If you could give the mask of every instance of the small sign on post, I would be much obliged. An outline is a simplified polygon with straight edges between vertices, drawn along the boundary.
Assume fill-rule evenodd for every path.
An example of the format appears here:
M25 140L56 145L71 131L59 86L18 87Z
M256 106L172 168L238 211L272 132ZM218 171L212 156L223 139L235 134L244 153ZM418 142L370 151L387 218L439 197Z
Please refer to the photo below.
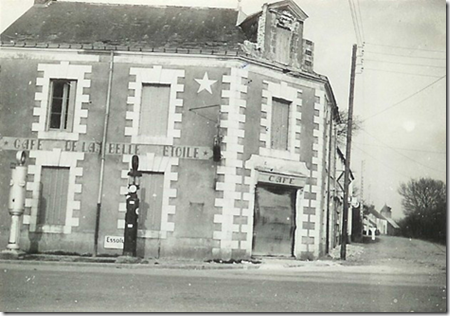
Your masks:
M124 237L122 236L105 236L104 243L104 248L107 249L123 249L124 241Z

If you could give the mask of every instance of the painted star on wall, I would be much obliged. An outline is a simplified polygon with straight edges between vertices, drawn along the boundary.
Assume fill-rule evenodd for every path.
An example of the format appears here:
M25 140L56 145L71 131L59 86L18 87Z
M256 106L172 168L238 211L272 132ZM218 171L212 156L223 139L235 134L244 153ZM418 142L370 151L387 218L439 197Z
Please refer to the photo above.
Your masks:
M199 88L197 92L198 93L199 93L204 90L208 91L211 95L212 93L211 86L216 82L218 81L216 80L211 80L208 78L208 74L206 71L202 79L193 79L198 83L200 84Z

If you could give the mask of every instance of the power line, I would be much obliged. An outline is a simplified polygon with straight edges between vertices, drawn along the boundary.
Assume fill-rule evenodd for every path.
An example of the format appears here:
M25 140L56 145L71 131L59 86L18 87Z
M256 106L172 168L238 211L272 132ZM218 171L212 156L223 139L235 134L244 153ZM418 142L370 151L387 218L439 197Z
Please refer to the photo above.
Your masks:
M401 150L411 151L418 152L430 153L441 154L445 154L448 152L442 151L434 151L424 150L409 148L396 147L392 147L390 148L395 148ZM386 146L371 144L366 143L362 143L354 142L359 144L361 144L360 145L380 147L386 147Z
M399 174L407 178L411 178L410 177L409 175L406 175L393 168L389 166L383 162L379 160L362 149L358 146L355 145L354 147L356 148L366 155L370 157L376 161L382 164L386 167Z
M357 28L359 33L360 39L360 43L357 44L363 44L364 42L364 34L363 30L362 19L360 15L360 10L357 10L357 6L354 1L355 0L349 0L350 8L352 12L352 17L356 23Z
M430 87L439 81L446 77L446 75L444 75L423 88L419 90L405 98L398 102L388 107L383 110L372 115L362 120L361 123L365 122L365 121L378 115L400 104L416 95Z
M359 15L360 26L361 28L361 32L363 39L363 43L365 38L364 32L364 28L363 25L361 12L359 4L359 0L356 0L357 14L358 12L357 16Z
M354 0L348 0L354 29L358 46L356 47L360 47L362 46L361 54L362 55L357 57L363 57L364 53L364 43L365 39L364 30L362 20L361 10L360 9L358 0L356 0L356 4L355 4ZM361 73L363 73L363 59L361 58Z
M404 63L391 61L387 61L381 60L372 59L368 58L370 59L364 59L368 61L369 61L385 63L400 65L416 66L421 67L441 68L447 68L444 66L438 66L430 65L420 64Z
M439 78L439 76L423 74L414 73L406 72L391 71L382 69L369 68L365 67L364 70L369 70L382 72L391 73L404 74L418 76L428 77Z
M350 8L354 30L356 35L357 43L360 44L364 41L362 41L362 36L361 36L357 18L354 6L351 0L348 0Z
M374 136L363 129L360 129L364 132L371 137L384 145L388 148L392 150L398 154L412 161L429 169L432 170L439 172L442 172L442 170L435 169L425 165L420 162L415 160L404 154L398 151L392 147L383 142Z
M446 58L444 57L434 57L416 56L406 55L400 54L396 54L380 52L368 51L366 49L365 53L378 54L385 55L402 57L413 58L423 59L438 60L446 60Z
M393 48L404 49L416 51L426 51L433 52L446 53L446 51L438 50L425 49L410 47L406 47L390 45L381 44L371 43L367 43L366 41L366 44L376 46L390 47Z

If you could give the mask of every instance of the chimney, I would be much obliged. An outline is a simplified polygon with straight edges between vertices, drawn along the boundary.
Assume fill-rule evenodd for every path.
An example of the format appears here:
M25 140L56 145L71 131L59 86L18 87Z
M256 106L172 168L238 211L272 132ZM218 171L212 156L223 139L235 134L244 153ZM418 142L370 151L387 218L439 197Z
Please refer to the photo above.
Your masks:
M247 17L247 16L243 11L241 5L241 0L238 0L238 4L237 8L238 14L236 24L236 26L239 26Z

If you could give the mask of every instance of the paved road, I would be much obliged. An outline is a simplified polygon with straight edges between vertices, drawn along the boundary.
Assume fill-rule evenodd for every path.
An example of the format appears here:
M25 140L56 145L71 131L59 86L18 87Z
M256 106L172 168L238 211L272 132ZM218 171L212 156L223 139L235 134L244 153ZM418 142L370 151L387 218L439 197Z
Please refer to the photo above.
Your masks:
M412 239L401 237L378 236L375 242L363 244L355 244L357 248L364 248L361 253L353 257L348 258L348 264L363 265L387 265L392 267L409 269L409 271L413 270L419 272L423 272L425 268L431 272L436 271L446 271L446 246L416 239Z
M404 274L368 273L359 267L342 267L326 268L307 271L303 268L242 270L183 270L140 268L123 268L99 266L73 265L20 264L0 263L0 310L7 312L206 312L411 312L446 312L445 274Z

